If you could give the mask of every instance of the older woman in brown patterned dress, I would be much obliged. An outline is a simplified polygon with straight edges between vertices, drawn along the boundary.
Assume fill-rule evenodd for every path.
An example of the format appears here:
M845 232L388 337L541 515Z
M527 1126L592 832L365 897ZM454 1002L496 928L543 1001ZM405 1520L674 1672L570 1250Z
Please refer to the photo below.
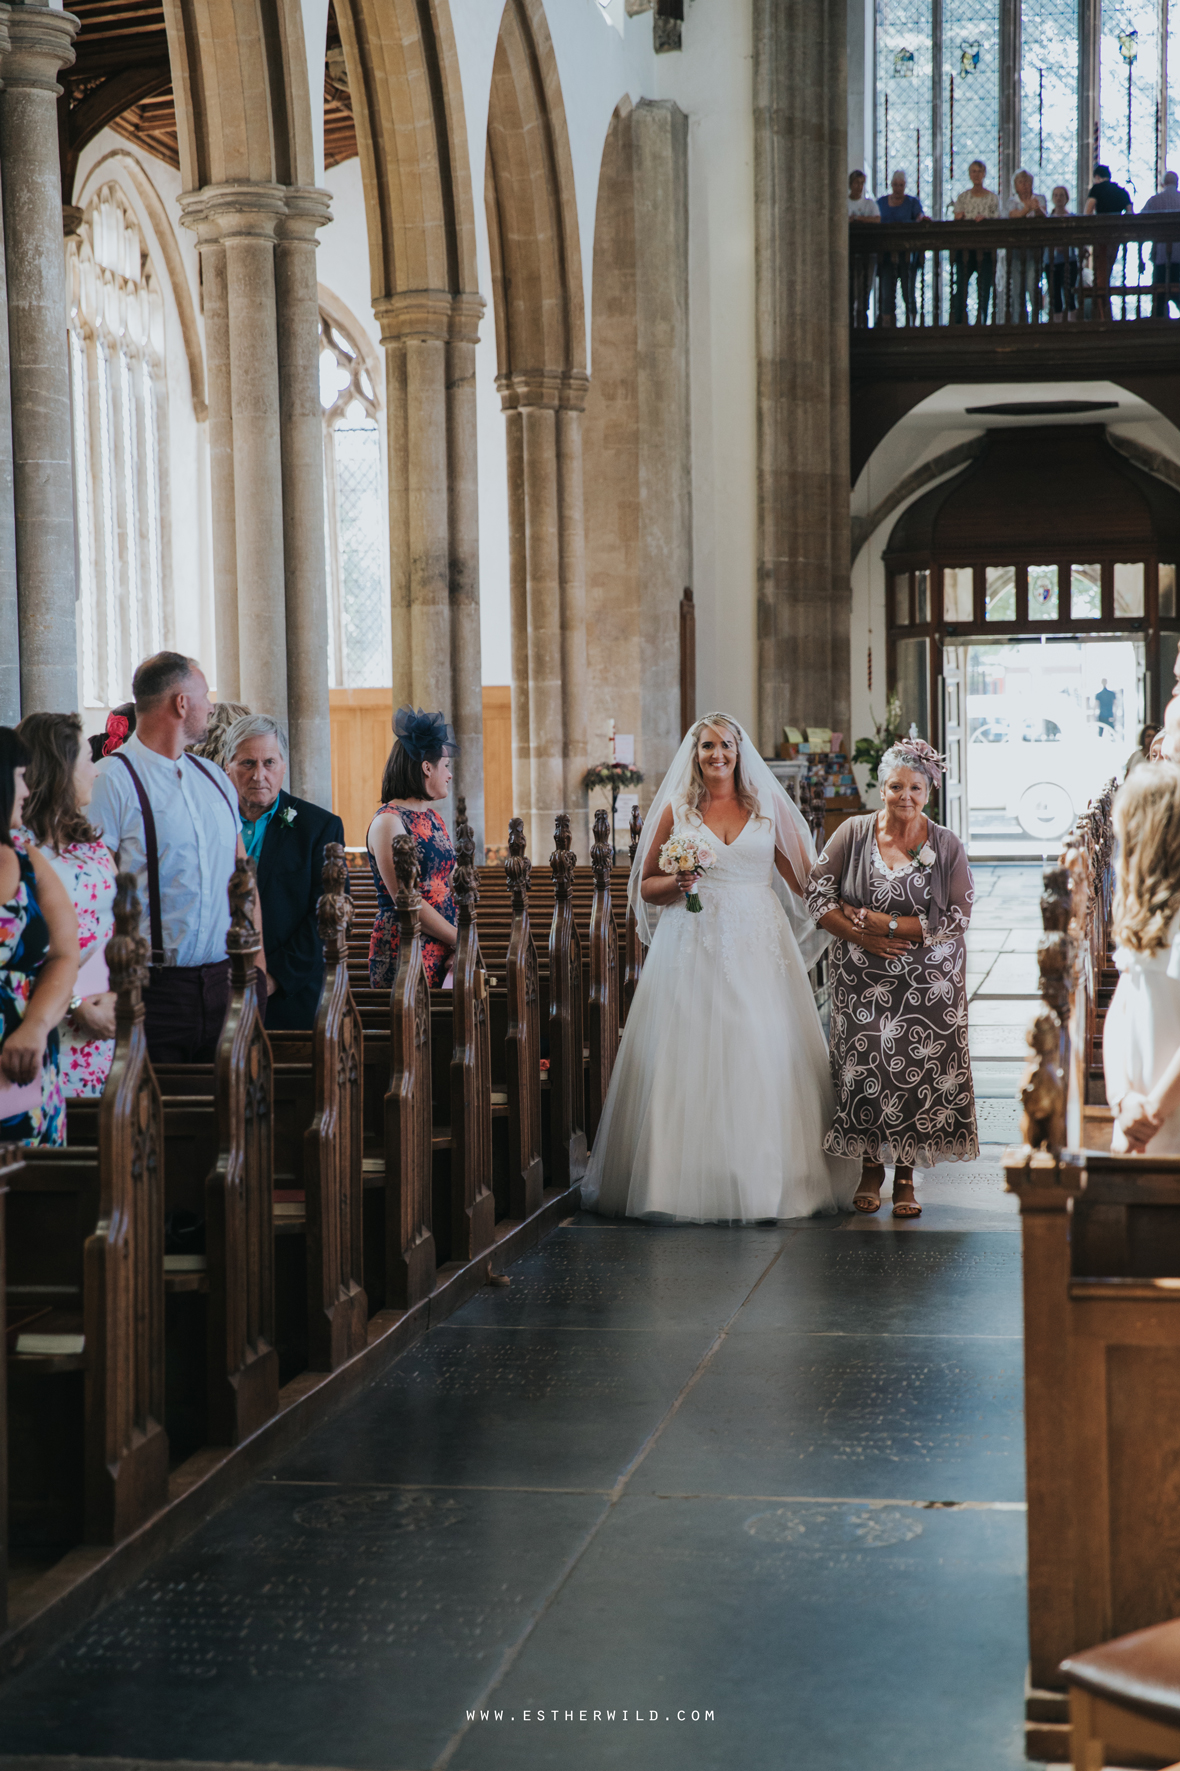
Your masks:
M823 1147L831 1154L862 1159L862 1177L853 1205L864 1213L878 1212L886 1162L894 1163L893 1216L920 1216L913 1188L913 1167L978 1156L978 1144L968 1047L964 936L969 922L974 883L961 840L925 816L925 803L942 767L932 747L912 738L887 751L878 771L883 810L848 820L835 832L817 861L808 886L808 904L816 924L832 933L830 1056L838 1110Z

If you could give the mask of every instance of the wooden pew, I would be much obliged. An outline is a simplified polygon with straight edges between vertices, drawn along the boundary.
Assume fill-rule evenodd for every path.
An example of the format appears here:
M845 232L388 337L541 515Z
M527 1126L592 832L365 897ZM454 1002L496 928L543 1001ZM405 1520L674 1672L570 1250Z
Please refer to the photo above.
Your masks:
M0 1363L0 1632L7 1622L8 1570L8 1441L7 1418L7 1355ZM0 1344L7 1354L6 1277L5 1239L6 1223L5 1202L10 1179L23 1167L22 1153L17 1146L0 1145Z
M527 857L523 820L514 817L509 825L509 855L504 867L512 905L512 926L506 958L507 1015L505 1080L509 1111L509 1216L522 1219L541 1207L544 1184L542 1132L540 1053L540 995L537 954L532 934L528 906L532 866Z
M1129 1635L1070 1658L1062 1668L1070 1689L1072 1756L1075 1771L1102 1771L1106 1765L1156 1764L1180 1754L1180 1620L1174 1620ZM1179 1771L1173 1762L1169 1771Z
M639 939L635 916L627 893L625 899L627 906L624 937L624 964L622 988L622 1016L624 1024L629 1013L644 959L644 948ZM643 825L643 819L636 805L631 812L629 831L629 861L633 869Z
M451 883L457 911L457 937L452 968L450 1087L450 1260L463 1265L491 1246L494 1239L495 1210L492 1183L492 1110L489 1008L486 977L481 960L475 912L479 894L473 834L465 818L458 824L457 862Z
M97 1141L86 1148L30 1148L9 1175L6 1291L13 1345L8 1357L9 1403L19 1436L11 1498L25 1533L61 1547L83 1536L90 1543L118 1543L166 1501L169 1457L164 1423L162 1150L163 1132L160 1094L147 1057L141 991L147 976L148 945L138 934L140 912L132 875L119 875L115 904L115 933L105 950L116 1001L116 1043L111 1071L96 1113ZM21 1330L39 1340L22 1344ZM42 1351L19 1350L38 1343Z
M610 843L609 815L604 809L595 812L591 863L596 884L589 934L589 993L588 1016L589 1054L586 1091L586 1142L592 1146L602 1114L619 1043L621 1012L617 933L611 910L611 873L613 852Z
M274 1183L280 1201L273 1221L276 1256L290 1252L299 1271L288 1290L297 1292L285 1317L278 1312L276 1275L275 1343L289 1377L302 1369L335 1370L366 1345L368 1305L363 1282L362 1113L362 1033L347 977L347 939L351 907L342 845L326 846L318 921L326 969L314 1028L309 1032L284 1032L267 1036L272 1059L270 1106ZM214 1067L170 1066L158 1073L167 1092L166 1123L178 1140L200 1136L204 1114L206 1147L209 1134L208 1114L214 1106ZM190 1176L200 1157L183 1157Z
M554 847L550 862L554 887L554 911L549 940L549 1006L548 1010L551 1168L554 1183L563 1189L582 1179L588 1160L585 1106L585 1072L583 1052L583 997L579 984L582 968L580 934L573 914L572 877L577 857L572 853L569 814L556 814Z
M1180 1159L1114 1155L1090 1141L1095 1133L1109 1145L1109 1110L1089 1098L1104 1009L1097 986L1109 976L1113 792L1106 792L1069 834L1060 865L1045 872L1039 964L1044 1005L1028 1035L1033 1054L1023 1088L1024 1144L1004 1153L1007 1184L1020 1200L1024 1274L1026 1459L1028 1520L1030 1669L1025 1735L1030 1756L1057 1759L1069 1756L1063 1661L1120 1633L1163 1621L1180 1611L1180 1577L1159 1546L1171 1541L1173 1471L1180 1454L1180 1338Z

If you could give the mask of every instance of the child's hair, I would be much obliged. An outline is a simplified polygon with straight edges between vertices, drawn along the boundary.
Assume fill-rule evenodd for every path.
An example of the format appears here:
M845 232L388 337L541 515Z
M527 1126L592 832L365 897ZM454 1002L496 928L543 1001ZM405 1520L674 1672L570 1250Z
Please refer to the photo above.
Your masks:
M1113 910L1113 931L1119 946L1148 955L1163 946L1180 907L1180 769L1168 763L1144 763L1134 770L1115 798L1112 820L1118 840L1117 882Z

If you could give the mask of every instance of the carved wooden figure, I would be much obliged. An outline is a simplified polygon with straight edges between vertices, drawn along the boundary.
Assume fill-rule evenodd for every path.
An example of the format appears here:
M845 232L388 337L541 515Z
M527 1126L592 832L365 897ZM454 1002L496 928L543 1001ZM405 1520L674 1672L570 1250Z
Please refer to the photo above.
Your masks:
M451 1165L451 1259L468 1261L490 1246L494 1239L495 1209L492 1188L492 1131L490 1033L486 975L481 961L475 911L479 897L472 831L465 818L457 824L457 863L452 876L452 889L457 911L457 936L453 964L452 1016L453 1036L450 1072Z
M1036 1018L1027 1035L1031 1055L1020 1089L1020 1098L1023 1104L1022 1135L1025 1143L1032 1149L1048 1149L1056 1154L1065 1144L1065 1087L1059 1065L1061 1029L1056 1013L1048 1009Z
M317 921L325 958L325 974L313 1034L315 1117L304 1138L308 1305L308 1357L312 1370L332 1370L365 1348L369 1305L363 1283L362 1070L363 1032L348 981L348 932L352 916L344 846L331 842L326 846Z
M116 1040L112 1065L98 1109L100 1212L98 1224L85 1245L85 1332L87 1351L86 1538L95 1543L119 1542L167 1501L168 1443L164 1427L164 1329L163 1118L161 1098L147 1054L142 993L148 974L149 943L139 935L140 907L133 874L119 874L114 907L114 933L105 950L111 989L116 992Z
M552 1176L554 1184L566 1189L582 1178L587 1164L581 941L574 917L572 894L576 856L571 850L570 815L560 812L555 819L555 846L551 860L555 902L549 942L549 989L550 1109Z
M256 885L255 863L239 858L229 884L231 922L226 941L231 963L231 997L217 1051L215 1077L219 1142L218 1159L205 1187L209 1292L207 1350L209 1442L213 1444L238 1444L278 1410L278 1357L274 1345L274 1243L273 1239L272 1056L258 1006L256 960L261 944L252 916Z
M509 1107L509 1218L524 1219L542 1206L544 1189L540 1081L540 999L537 955L527 908L532 866L527 857L523 820L513 817L509 827L509 855L504 865L513 911L506 966L508 1004L506 1064Z
M421 959L419 868L414 840L406 834L393 838L393 859L399 887L396 902L399 932L398 966L390 996L390 1077L385 1099L384 1145L386 1170L386 1308L405 1309L429 1296L434 1287L437 1263L432 1224L432 1127L430 994Z
M588 1009L588 1026L590 1058L586 1099L586 1133L588 1145L592 1145L603 1111L619 1041L620 1015L620 989L617 933L611 909L610 877L613 853L610 843L609 815L601 809L594 816L594 843L591 850L594 887L589 946L590 970Z
M622 988L622 1020L626 1021L638 982L644 959L644 948L638 937L634 911L628 901L625 925L625 946ZM636 805L631 812L629 835L629 858L633 868L638 849L644 820Z

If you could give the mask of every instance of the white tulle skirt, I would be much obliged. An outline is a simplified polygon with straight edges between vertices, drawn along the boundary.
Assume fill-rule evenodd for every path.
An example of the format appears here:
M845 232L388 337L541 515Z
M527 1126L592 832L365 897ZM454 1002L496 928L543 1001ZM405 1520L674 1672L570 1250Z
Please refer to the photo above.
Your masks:
M825 1155L821 1145L835 1113L827 1046L803 963L786 915L769 885L729 887L721 895L702 891L703 911L692 915L682 903L664 910L647 955L620 1047L582 1191L583 1207L604 1214L692 1222L745 1222L786 1219L850 1208L861 1164Z

